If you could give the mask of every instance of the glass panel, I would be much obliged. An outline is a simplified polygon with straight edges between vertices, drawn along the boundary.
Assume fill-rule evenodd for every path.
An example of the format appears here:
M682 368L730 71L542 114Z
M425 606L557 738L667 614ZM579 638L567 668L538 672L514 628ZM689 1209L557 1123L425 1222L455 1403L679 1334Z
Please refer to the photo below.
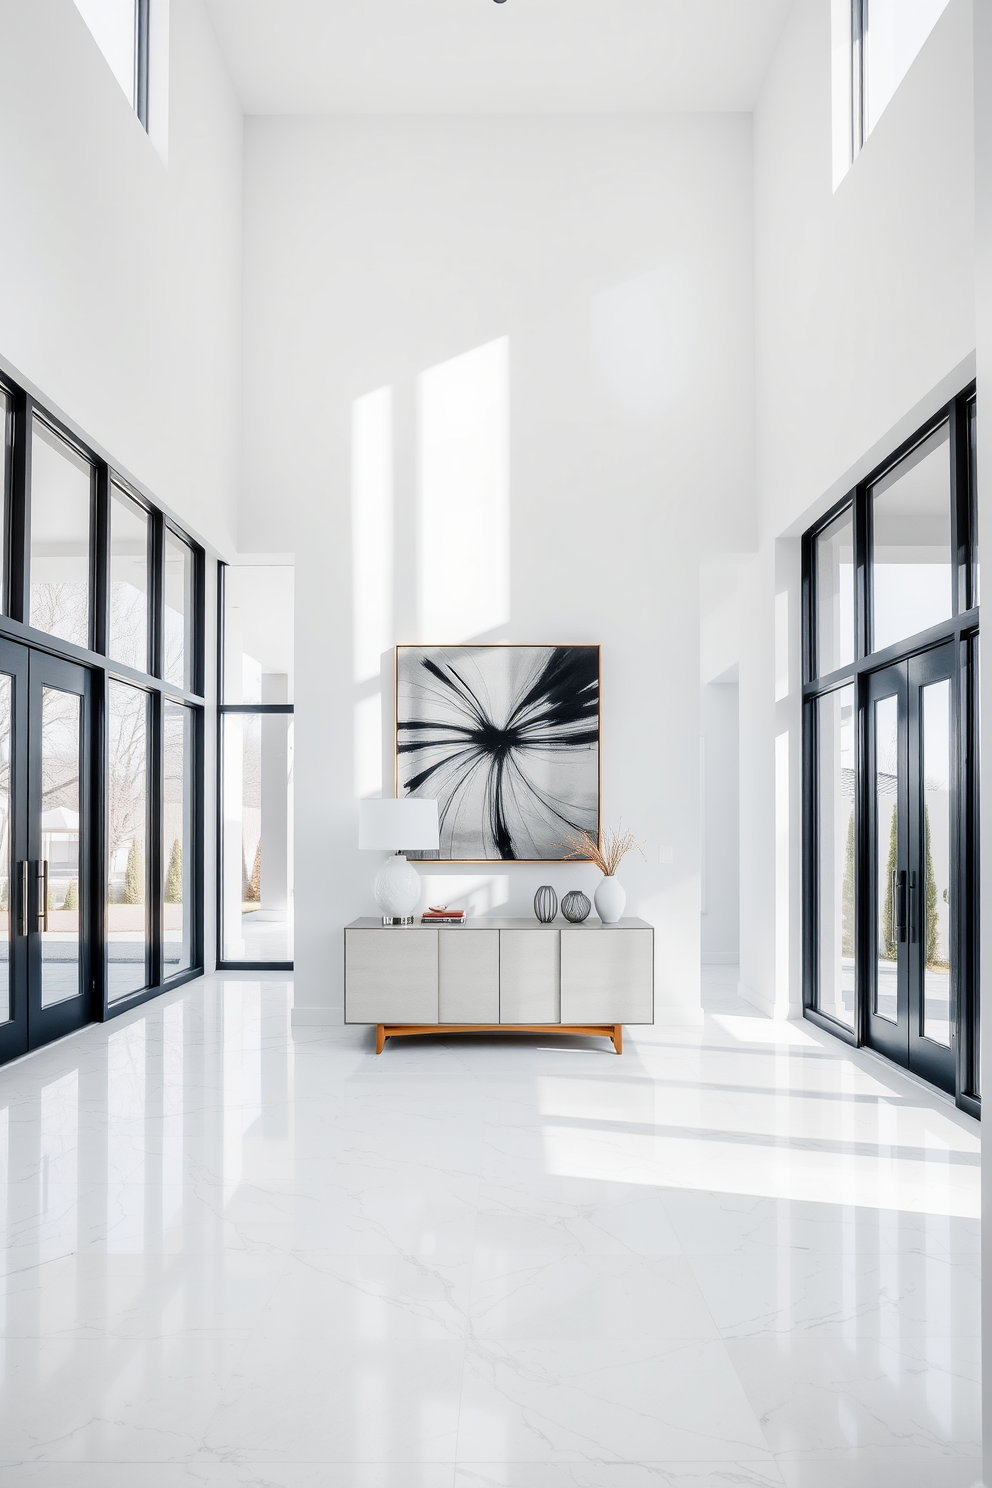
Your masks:
M867 0L865 11L865 70L867 101L867 130L872 129L920 50L948 0Z
M148 671L148 515L117 488L112 487L110 510L110 614L109 656L139 671Z
M972 400L968 406L969 472L969 492L972 511L973 535L973 593L971 603L976 607L980 602L980 555L977 504L978 498L977 471L977 422L976 401Z
M107 868L108 890L107 920L108 996L111 1001L148 985L146 884L147 878L147 695L139 689L111 680L108 689L108 771Z
M4 517L8 487L8 448L11 432L11 406L9 396L0 388L0 573L2 573L5 529Z
M841 514L816 536L816 607L817 673L823 676L854 660L854 550L852 509Z
M224 703L290 702L293 698L294 624L294 570L288 567L244 568L228 567L224 579Z
M80 994L80 754L82 698L47 686L42 692L42 737L41 742L42 810L41 823L42 859L48 863L48 928L42 932L42 978L41 1001L43 1008Z
M11 1014L9 945L10 947L11 881L12 870L11 767L12 680L9 675L0 674L0 1022L8 1021Z
M898 935L897 930L898 810L899 776L898 735L898 700L896 695L877 700L874 712L875 734L875 801L877 912L876 933L876 973L873 1005L876 1015L897 1022Z
M30 570L30 623L39 629L85 648L89 641L89 555L91 466L66 443L36 419L32 426L30 514L31 539Z
M855 856L854 789L855 783L854 686L847 686L816 700L819 760L817 893L819 942L818 953L818 1009L853 1029L855 1008Z
M924 799L924 890L920 913L920 927L924 944L923 1035L949 1048L951 1041L950 1008L951 969L950 956L951 871L950 728L950 681L944 680L921 689L922 743L922 772Z
M163 845L164 905L163 941L164 975L168 977L191 966L191 801L190 774L192 758L192 721L190 708L166 700L163 711L164 789L163 794Z
M237 961L287 961L293 958L292 820L293 816L293 729L290 715L223 715L223 875L223 959Z
M192 554L190 548L167 529L165 537L165 666L164 673L165 679L185 689L189 689L190 627L192 584Z
M945 424L872 488L874 604L874 648L875 652L951 617L953 572L951 546L949 430Z
M75 0L76 5L132 107L135 107L135 54L136 46L135 23L135 0Z

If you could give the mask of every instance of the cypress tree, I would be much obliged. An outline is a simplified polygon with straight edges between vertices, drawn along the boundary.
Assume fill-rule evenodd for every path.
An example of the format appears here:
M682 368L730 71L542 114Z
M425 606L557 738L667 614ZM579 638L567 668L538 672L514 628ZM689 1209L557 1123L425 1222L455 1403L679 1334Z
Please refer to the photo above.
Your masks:
M880 953L885 959L895 960L898 954L893 889L893 877L895 873L898 859L898 808L894 803L891 815L890 835L886 874L886 879L883 915L883 932Z
M842 955L853 956L855 952L854 858L854 817L853 810L849 820L846 843L844 872L842 886Z
M136 836L132 841L128 856L124 879L123 898L122 902L131 905L143 904L145 895L144 872L144 860Z
M939 937L937 890L932 854L929 808L925 806L924 818L925 834L925 965L930 966L938 965Z
M183 873L182 848L179 839L175 838L173 843L166 878L165 897L166 903L179 904L183 903Z
M73 878L68 885L65 895L62 908L65 910L78 911L79 906L77 881Z
M259 839L256 848L252 871L247 887L246 896L246 902L260 903L261 840Z

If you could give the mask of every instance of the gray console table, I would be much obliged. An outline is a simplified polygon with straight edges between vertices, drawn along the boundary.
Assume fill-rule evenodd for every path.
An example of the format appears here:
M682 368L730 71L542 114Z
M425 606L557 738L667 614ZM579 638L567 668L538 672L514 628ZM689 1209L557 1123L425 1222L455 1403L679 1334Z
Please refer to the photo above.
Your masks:
M578 925L522 919L478 919L459 926L383 927L379 919L362 917L345 928L345 1023L376 1026L376 1053L381 1053L387 1038L435 1033L508 1032L568 1033L610 1038L618 1055L622 1053L623 1024L650 1024L654 1015L654 930L647 922L631 917L609 926L595 919Z

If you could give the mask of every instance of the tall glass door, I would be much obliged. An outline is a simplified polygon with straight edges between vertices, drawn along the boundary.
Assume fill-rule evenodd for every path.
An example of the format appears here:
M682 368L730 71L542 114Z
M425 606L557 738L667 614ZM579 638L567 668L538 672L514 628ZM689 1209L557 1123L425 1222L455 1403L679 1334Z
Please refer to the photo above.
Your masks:
M0 1015L0 1058L9 1058L79 1028L93 1017L92 930L95 886L92 874L90 675L85 668L6 642L0 642L0 958Z
M951 763L956 757L953 642L881 670L870 677L867 690L869 867L872 887L869 932L868 1042L877 1050L949 1092L955 1092L956 1027L954 916L957 881L956 785Z

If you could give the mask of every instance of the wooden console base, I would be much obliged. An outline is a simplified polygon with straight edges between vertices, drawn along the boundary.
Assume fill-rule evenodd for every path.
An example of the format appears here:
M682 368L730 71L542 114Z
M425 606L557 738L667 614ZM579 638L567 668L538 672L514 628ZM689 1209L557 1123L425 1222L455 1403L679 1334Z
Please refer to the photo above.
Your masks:
M622 1024L571 1025L561 1024L544 1025L534 1024L502 1024L376 1024L376 1054L382 1054L386 1038L426 1035L444 1035L466 1033L515 1032L545 1034L568 1034L595 1037L605 1037L610 1039L618 1055L622 1054Z

